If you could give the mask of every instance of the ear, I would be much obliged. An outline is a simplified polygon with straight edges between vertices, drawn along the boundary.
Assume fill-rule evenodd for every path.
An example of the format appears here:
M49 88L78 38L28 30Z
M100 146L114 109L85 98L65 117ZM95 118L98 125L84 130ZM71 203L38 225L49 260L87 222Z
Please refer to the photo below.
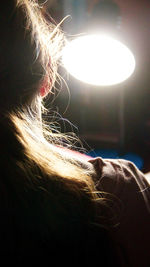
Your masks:
M40 88L40 96L43 98L47 96L51 89L51 85L49 81L48 77L45 77L42 84Z

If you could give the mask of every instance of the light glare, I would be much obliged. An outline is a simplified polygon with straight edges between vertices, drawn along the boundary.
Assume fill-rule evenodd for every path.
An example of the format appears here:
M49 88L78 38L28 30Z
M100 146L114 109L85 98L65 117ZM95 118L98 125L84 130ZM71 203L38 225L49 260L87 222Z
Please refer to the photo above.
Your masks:
M112 85L122 82L128 78L134 72L135 66L135 60L133 55L129 49L119 41L107 36L103 35L87 35L89 36L80 37L67 44L63 51L62 61L65 67L69 72L72 75L79 80L80 80L89 84L97 85L101 85L105 86Z

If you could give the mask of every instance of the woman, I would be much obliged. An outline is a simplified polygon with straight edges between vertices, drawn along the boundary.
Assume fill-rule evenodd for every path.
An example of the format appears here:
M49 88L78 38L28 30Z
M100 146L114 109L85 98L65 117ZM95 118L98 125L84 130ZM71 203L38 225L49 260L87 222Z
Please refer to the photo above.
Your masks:
M42 13L42 7L38 5L37 0L6 0L1 3L0 10L0 39L0 121L1 127L0 136L1 158L0 165L1 169L0 182L0 210L1 214L0 225L1 258L5 263L26 264L50 264L54 261L56 266L64 263L69 266L93 264L99 262L99 266L141 266L146 267L150 266L148 244L150 233L148 225L150 220L149 209L149 187L144 176L132 163L121 160L115 161L104 160L100 158L92 159L88 162L74 157L63 149L63 143L67 141L65 135L57 134L47 130L42 121L41 109L43 111L42 100L51 90L57 77L57 66L64 37L59 28L47 22Z

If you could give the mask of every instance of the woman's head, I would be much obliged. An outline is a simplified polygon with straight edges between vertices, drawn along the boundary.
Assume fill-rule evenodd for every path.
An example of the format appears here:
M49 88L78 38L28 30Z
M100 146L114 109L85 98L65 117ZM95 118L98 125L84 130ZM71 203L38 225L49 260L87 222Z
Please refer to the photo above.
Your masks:
M99 224L99 217L97 213L97 207L99 210L99 216L104 202L102 202L95 191L94 183L91 177L93 172L87 163L84 169L83 164L74 158L65 153L59 146L65 139L64 135L50 133L50 143L46 141L43 135L42 122L38 124L32 115L40 108L41 96L40 89L45 82L48 90L54 85L60 48L63 40L63 35L59 29L51 23L46 21L36 0L4 0L0 6L0 118L0 148L1 152L0 169L0 212L1 216L0 225L0 241L2 249L0 253L4 256L3 251L5 251L8 257L10 251L16 259L22 251L23 257L30 261L29 250L32 255L32 247L35 253L32 258L35 263L35 257L41 255L36 252L36 248L44 250L47 246L46 254L48 261L55 254L52 252L63 253L65 260L68 255L68 247L72 250L71 244L74 248L73 258L75 259L80 246L80 253L83 254L84 240L84 236L95 224ZM85 245L93 245L89 234L89 242ZM36 105L38 99L40 105ZM83 259L87 258L87 253ZM29 109L30 113L25 112ZM102 234L100 238L104 239ZM65 248L65 240L67 244Z
M46 21L42 13L42 9L38 4L36 0L6 0L1 3L0 10L0 15L1 19L0 26L0 81L0 109L16 109L19 107L31 106L40 95L40 87L42 87L42 83L46 81L47 91L54 83L57 70L57 63L59 51L63 39L63 35L58 28L51 23Z
M0 82L0 124L1 128L0 137L0 148L5 157L1 160L0 164L4 169L5 176L8 181L13 183L13 186L20 196L20 191L26 188L28 181L35 184L35 189L42 182L45 192L55 185L53 192L49 192L48 197L53 196L56 204L55 190L59 189L60 193L67 205L65 190L70 195L70 199L74 198L74 193L78 200L81 193L81 199L88 199L92 192L84 193L94 187L89 175L87 175L78 164L75 165L73 160L64 156L60 149L48 143L43 136L42 123L35 120L33 116L41 105L36 106L37 100L41 101L40 89L45 80L49 88L54 84L57 68L57 63L60 49L63 39L63 35L58 27L47 21L42 13L42 8L38 5L37 0L4 0L0 7L0 17L2 18L0 22ZM60 133L58 139L55 134L51 134L53 141L64 138ZM66 208L65 205L60 206L60 210ZM8 163L7 158L9 158L9 166L7 167ZM50 184L50 188L45 187ZM22 189L19 188L20 184Z

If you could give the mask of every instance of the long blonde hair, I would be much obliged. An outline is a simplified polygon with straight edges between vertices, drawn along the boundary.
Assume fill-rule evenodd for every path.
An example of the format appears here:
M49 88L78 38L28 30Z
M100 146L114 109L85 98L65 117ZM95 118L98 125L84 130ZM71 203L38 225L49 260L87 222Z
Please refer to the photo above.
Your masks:
M47 132L42 121L41 111L42 107L42 99L40 96L39 91L46 76L47 79L47 87L53 87L57 77L57 67L59 60L61 48L64 42L64 36L62 31L56 26L46 20L42 13L42 9L39 5L36 0L11 0L11 4L6 0L4 4L4 9L1 9L4 16L1 23L5 23L10 29L9 33L12 39L12 50L6 59L7 46L6 45L10 37L6 33L2 24L0 27L1 35L5 42L3 49L0 53L5 55L4 67L0 72L4 74L0 78L0 122L1 130L0 134L1 142L1 150L2 156L0 164L1 168L1 187L5 194L0 205L1 210L4 202L9 215L6 216L15 218L16 228L30 237L34 232L45 240L50 234L54 236L63 236L62 240L66 234L70 236L74 233L74 237L79 229L83 229L83 225L90 225L98 224L97 207L97 199L100 206L104 202L104 198L97 194L92 177L93 170L85 163L78 161L77 158L70 157L61 147L66 136L61 134L55 134L51 131ZM14 223L7 225L7 230L12 228ZM9 199L12 197L11 210L9 207ZM17 51L14 62L14 51ZM3 73L3 69L8 70ZM5 224L5 220L0 223ZM13 217L12 210L14 211Z
M64 181L74 181L75 185L80 188L81 184L88 188L90 197L94 196L92 192L94 188L94 184L89 174L85 172L79 163L78 165L77 160L66 157L68 155L62 152L64 151L55 146L62 144L64 139L67 140L66 136L60 133L54 134L51 130L47 131L44 122L38 118L35 120L33 104L30 106L26 105L22 108L23 112L18 111L11 114L11 119L20 132L17 137L26 149L26 153L40 165L47 174L54 176L60 176ZM34 0L17 0L17 6L22 8L26 15L26 31L31 31L31 43L35 42L40 51L38 57L44 71L44 77L40 85L40 87L45 77L48 77L47 86L52 87L59 76L57 72L57 66L58 66L62 48L65 41L64 35L59 26L60 25L55 25L46 20L42 14L40 5ZM38 100L34 106L41 112L43 106L42 103L42 99L37 92L37 96ZM36 101L34 97L33 102Z

